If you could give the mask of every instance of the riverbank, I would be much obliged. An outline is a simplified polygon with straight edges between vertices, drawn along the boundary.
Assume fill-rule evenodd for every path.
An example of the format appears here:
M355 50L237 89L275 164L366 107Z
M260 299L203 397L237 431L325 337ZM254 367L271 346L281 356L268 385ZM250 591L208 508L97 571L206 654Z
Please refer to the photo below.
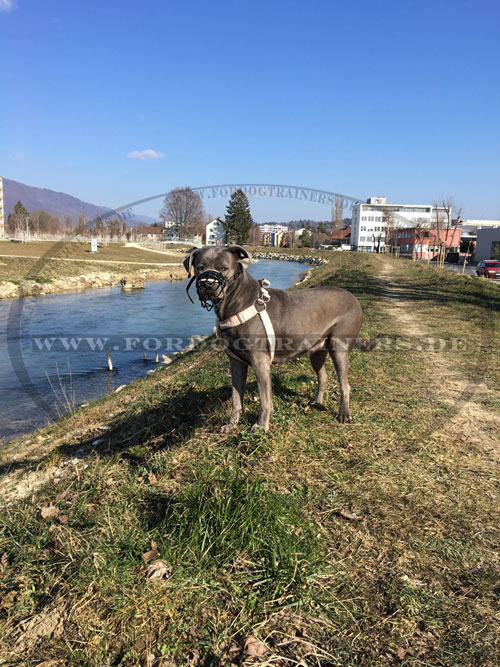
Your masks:
M153 281L158 280L180 280L186 276L181 263L183 254L175 250L168 254L152 256L151 252L139 247L127 247L123 244L111 244L95 253L89 253L89 244L79 243L34 242L22 244L0 241L0 299L44 295L117 285L124 278L130 283L137 279Z
M82 290L100 288L120 284L124 278L129 285L140 279L140 281L181 280L185 279L185 270L180 266L173 266L166 268L159 268L149 269L140 264L135 271L130 271L130 266L125 265L126 271L119 272L93 272L79 275L56 279L39 278L22 280L18 282L6 281L0 281L0 299L35 296L68 292L77 292Z
M143 263L122 261L79 259L43 257L41 253L50 251L49 247L38 248L36 243L30 251L37 254L32 258L19 255L0 257L0 278L8 276L16 279L5 280L0 279L0 299L4 299L79 291L117 285L124 279L130 284L138 278L143 281L174 280L182 280L187 276L180 260L184 255L180 250L166 255L167 260L176 259L179 263L175 265L165 263ZM306 253L298 251L272 251L257 248L252 250L254 259L289 261L318 266L326 264L329 260L312 251ZM128 252L139 252L141 257L154 251L132 244L125 244L124 248L105 248L109 256L116 257L128 256ZM88 252L79 247L86 244L76 244L77 248L69 247L72 254ZM20 250L17 246L10 252L20 252L30 244L23 245ZM166 253L156 252L160 256Z
M339 398L330 363L326 412L311 410L307 403L313 393L314 375L306 358L273 369L275 411L269 435L250 431L258 413L255 378L249 378L246 413L237 432L222 435L218 429L229 418L231 390L226 356L210 347L194 350L152 374L0 450L3 498L10 506L0 516L1 655L8 663L52 661L54 665L114 663L152 665L242 664L258 657L270 664L390 664L493 665L499 663L498 612L498 475L500 456L498 447L500 362L495 341L499 307L497 290L486 282L431 270L388 257L336 252L329 264L314 269L307 284L343 286L358 295L365 313L364 338L382 331L388 335L381 351L352 354L350 376L353 424L337 424L333 418Z
M296 262L307 264L314 266L321 266L326 264L330 261L328 258L319 256L317 253L311 254L301 254L300 252L288 253L278 251L264 251L256 249L258 250L252 251L252 257L256 259L273 260Z

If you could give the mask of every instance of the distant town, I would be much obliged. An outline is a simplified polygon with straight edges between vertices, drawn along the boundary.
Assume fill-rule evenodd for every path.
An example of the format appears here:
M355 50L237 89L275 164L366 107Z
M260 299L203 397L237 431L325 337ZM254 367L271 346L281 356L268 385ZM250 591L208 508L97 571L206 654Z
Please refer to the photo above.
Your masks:
M339 195L335 200L329 220L304 219L254 224L251 219L245 234L245 241L254 246L350 251L394 254L427 261L440 259L447 262L480 261L487 259L500 259L500 220L464 219L452 200L430 203L392 203L384 196L370 197L365 201L352 204L351 217L344 217L343 200ZM198 207L190 220L178 202L166 206L167 196L158 221L142 222L140 216L122 215L108 209L101 209L61 193L24 186L24 190L14 192L18 196L25 195L30 200L30 192L38 191L64 197L63 210L47 195L44 202L47 207L30 210L19 200L4 209L4 183L0 177L0 238L21 242L33 240L57 240L61 239L87 241L94 239L103 243L118 242L135 242L159 247L173 244L206 245L222 245L233 240L228 234L227 219L206 215L196 195L190 188L176 189L172 193L180 193L184 199L181 205L187 209L186 197ZM85 210L93 215L90 219Z

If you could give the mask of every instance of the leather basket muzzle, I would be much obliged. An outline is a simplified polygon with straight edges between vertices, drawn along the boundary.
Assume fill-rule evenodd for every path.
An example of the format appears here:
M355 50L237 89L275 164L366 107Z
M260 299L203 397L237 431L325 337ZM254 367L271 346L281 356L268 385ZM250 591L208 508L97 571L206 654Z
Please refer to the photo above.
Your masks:
M224 289L228 282L226 277L220 272L213 270L207 270L197 276L192 278L188 285L186 290L190 299L192 300L189 294L189 288L194 280L196 280L196 290L202 306L208 310L210 310L222 300Z

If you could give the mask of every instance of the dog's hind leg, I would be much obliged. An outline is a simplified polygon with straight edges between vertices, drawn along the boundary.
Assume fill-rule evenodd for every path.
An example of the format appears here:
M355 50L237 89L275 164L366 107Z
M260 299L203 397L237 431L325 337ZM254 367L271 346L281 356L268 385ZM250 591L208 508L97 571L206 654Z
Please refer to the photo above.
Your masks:
M337 374L339 382L341 398L337 418L340 423L349 423L352 421L349 408L350 388L348 381L348 370L350 350L346 349L331 349L330 352Z
M313 368L317 375L318 381L318 387L315 397L310 401L310 405L316 408L324 410L323 402L327 381L327 372L325 366L326 359L328 354L328 350L317 350L317 351L310 353L310 361Z
M239 421L243 408L243 400L246 384L248 369L248 365L232 357L229 357L230 363L232 382L232 410L228 424L221 427L221 432L227 432L235 428Z

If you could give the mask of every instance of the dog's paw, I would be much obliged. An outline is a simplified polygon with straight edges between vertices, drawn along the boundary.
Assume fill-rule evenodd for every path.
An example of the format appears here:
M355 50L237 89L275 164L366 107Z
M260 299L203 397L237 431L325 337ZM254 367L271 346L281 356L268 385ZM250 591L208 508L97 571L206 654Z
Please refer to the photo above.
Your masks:
M222 425L220 428L220 432L223 433L228 433L236 429L237 425L238 424L232 423L227 423L229 424Z
M318 410L322 411L326 411L326 410L325 406L321 403L318 402L313 399L311 399L308 404L311 407Z
M268 432L269 430L269 425L265 426L258 423L256 423L251 427L251 431L253 432L257 432L261 431Z
M351 415L347 412L346 413L339 411L339 412L336 417L339 422L342 423L352 423L352 419Z

